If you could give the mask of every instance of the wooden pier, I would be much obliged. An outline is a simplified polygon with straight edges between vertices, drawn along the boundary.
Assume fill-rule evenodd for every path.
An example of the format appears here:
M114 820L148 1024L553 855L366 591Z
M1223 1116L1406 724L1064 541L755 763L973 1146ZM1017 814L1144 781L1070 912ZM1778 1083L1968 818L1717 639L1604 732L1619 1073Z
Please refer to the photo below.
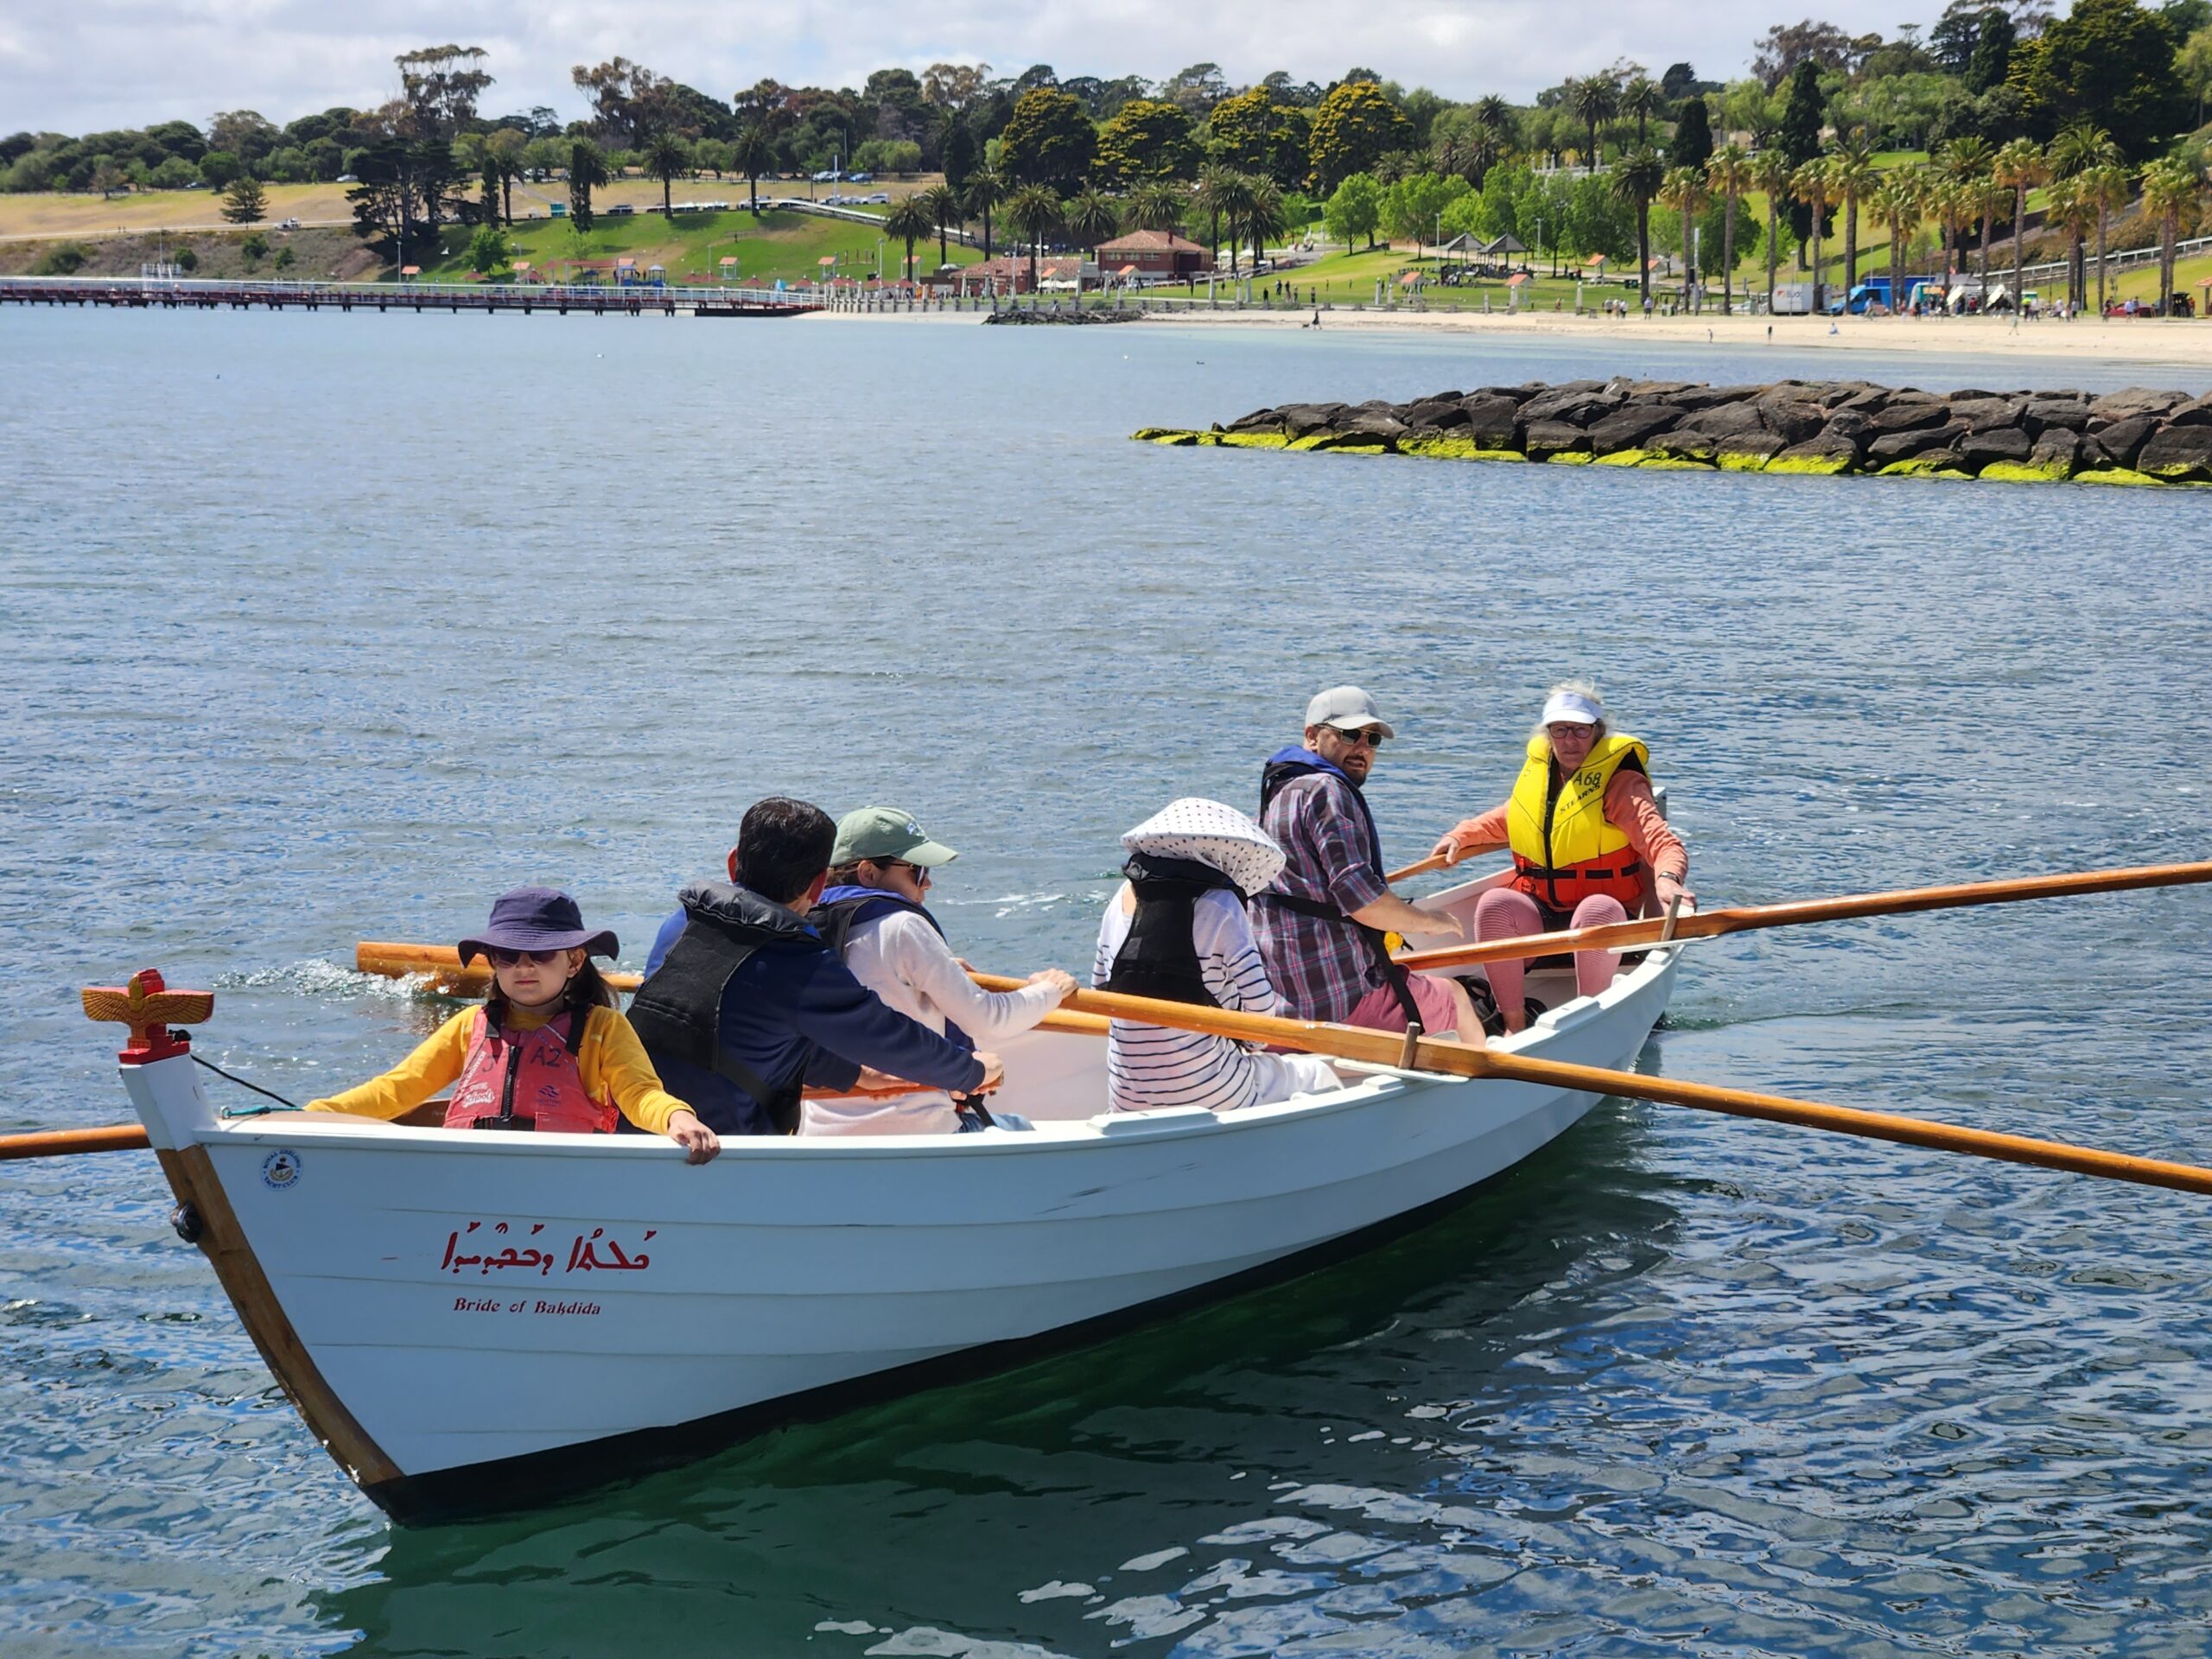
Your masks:
M0 303L137 308L230 309L520 313L751 317L789 316L823 308L820 300L807 293L714 286L672 287L635 284L607 287L512 284L349 283L264 281L207 281L39 277L0 279Z

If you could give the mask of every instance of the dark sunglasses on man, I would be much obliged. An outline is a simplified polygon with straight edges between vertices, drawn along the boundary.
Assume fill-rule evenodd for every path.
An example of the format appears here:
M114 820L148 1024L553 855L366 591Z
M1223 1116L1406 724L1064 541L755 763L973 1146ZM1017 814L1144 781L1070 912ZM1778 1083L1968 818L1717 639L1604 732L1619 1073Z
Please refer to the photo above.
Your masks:
M1344 742L1356 746L1363 744L1371 748L1379 748L1386 740L1384 734L1378 729L1370 728L1351 730L1332 727L1332 730Z

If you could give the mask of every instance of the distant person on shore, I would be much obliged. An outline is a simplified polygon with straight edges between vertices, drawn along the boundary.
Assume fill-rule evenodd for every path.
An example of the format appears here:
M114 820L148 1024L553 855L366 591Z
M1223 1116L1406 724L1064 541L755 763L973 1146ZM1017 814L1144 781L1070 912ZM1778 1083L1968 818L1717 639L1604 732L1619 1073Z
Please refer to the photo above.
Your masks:
M1122 836L1126 880L1107 905L1100 925L1092 982L1105 990L1239 1012L1288 1016L1255 945L1244 900L1265 888L1283 868L1284 851L1246 816L1221 803L1193 798L1177 800ZM1223 1036L1116 1019L1109 1033L1109 1100L1116 1111L1185 1106L1230 1110L1340 1088L1338 1074L1318 1056L1262 1052Z
M1034 1027L1077 988L1074 977L1058 969L1040 969L1020 991L993 994L976 985L950 946L925 901L936 872L958 855L926 835L912 815L896 808L870 806L847 814L838 823L827 886L807 914L809 923L858 980L888 1007L964 1046L991 1046ZM804 1135L956 1133L962 1128L952 1097L941 1089L881 1096L808 1097L803 1102L800 1133Z
M728 1135L793 1134L799 1125L802 1093L810 1084L837 1092L904 1082L964 1094L995 1086L1001 1072L995 1055L972 1052L889 1007L863 986L805 920L826 884L836 827L817 806L785 798L770 797L747 809L728 862L729 881L698 880L681 890L678 910L661 928L628 1014L663 1080L710 1127Z
M484 930L457 946L463 966L482 953L493 968L493 983L483 1004L452 1016L398 1066L359 1086L307 1104L308 1111L341 1112L387 1120L397 1118L454 1084L443 1127L561 1133L609 1133L620 1115L645 1132L669 1136L695 1165L715 1158L720 1141L685 1103L665 1091L640 1041L589 957L618 953L614 933L585 929L575 899L553 889L524 887L497 899Z
M1511 849L1515 873L1510 884L1483 893L1474 916L1476 939L1484 941L1605 925L1667 906L1676 895L1693 905L1695 896L1686 886L1688 855L1657 807L1648 774L1648 747L1637 738L1611 731L1597 690L1586 683L1571 680L1552 689L1528 743L1522 772L1508 801L1446 831L1432 850L1453 863L1501 846ZM1525 1028L1525 962L1512 960L1485 964L1497 1008L1510 1033ZM1580 994L1593 995L1611 984L1620 957L1618 951L1585 950L1574 954Z
M1418 909L1389 892L1379 837L1363 792L1379 746L1395 734L1365 691L1350 685L1318 693L1307 706L1302 743L1281 749L1264 764L1261 792L1262 827L1287 855L1283 869L1251 902L1254 933L1268 975L1294 1016L1402 1031L1415 1017L1428 1035L1482 1041L1482 1029L1465 992L1456 982L1406 972L1391 962L1384 931L1461 933L1455 918Z

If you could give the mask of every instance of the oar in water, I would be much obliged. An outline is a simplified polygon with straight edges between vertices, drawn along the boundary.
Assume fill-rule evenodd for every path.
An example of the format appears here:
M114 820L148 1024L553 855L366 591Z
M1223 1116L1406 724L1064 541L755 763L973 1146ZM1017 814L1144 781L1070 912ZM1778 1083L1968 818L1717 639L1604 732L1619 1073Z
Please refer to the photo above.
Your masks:
M1521 1056L1436 1040L1421 1040L1410 1068L1463 1077L1541 1084L1600 1095L1608 1094L2193 1192L2212 1194L2212 1169L2017 1135L1978 1130L1921 1119ZM1083 991L1065 1006L1082 1012L1283 1046L1344 1058L1398 1065L1403 1039L1398 1034L1332 1024L1291 1020L1111 993ZM976 982L988 989L1010 989L1022 982L978 974Z
M1593 949L1622 950L1766 928L2212 881L2212 861L2086 872L1888 892L1764 906L1719 909L1679 917L1668 935L1668 918L1656 918L1405 953L1396 958L1408 969L1447 968Z

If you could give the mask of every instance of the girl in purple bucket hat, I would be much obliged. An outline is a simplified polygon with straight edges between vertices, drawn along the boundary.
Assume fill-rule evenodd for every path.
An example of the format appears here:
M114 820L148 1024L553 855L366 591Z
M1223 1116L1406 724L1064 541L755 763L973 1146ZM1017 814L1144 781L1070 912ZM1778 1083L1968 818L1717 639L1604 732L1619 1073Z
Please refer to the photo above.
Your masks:
M639 1040L590 957L614 956L620 947L612 931L586 929L575 899L552 888L523 887L499 897L485 927L457 945L464 967L480 953L493 967L493 984L483 1005L453 1016L397 1068L338 1096L309 1102L307 1109L393 1120L454 1085L443 1127L570 1133L612 1133L619 1115L646 1132L664 1135L683 1148L690 1163L705 1163L719 1153L719 1139L688 1106L665 1091Z

